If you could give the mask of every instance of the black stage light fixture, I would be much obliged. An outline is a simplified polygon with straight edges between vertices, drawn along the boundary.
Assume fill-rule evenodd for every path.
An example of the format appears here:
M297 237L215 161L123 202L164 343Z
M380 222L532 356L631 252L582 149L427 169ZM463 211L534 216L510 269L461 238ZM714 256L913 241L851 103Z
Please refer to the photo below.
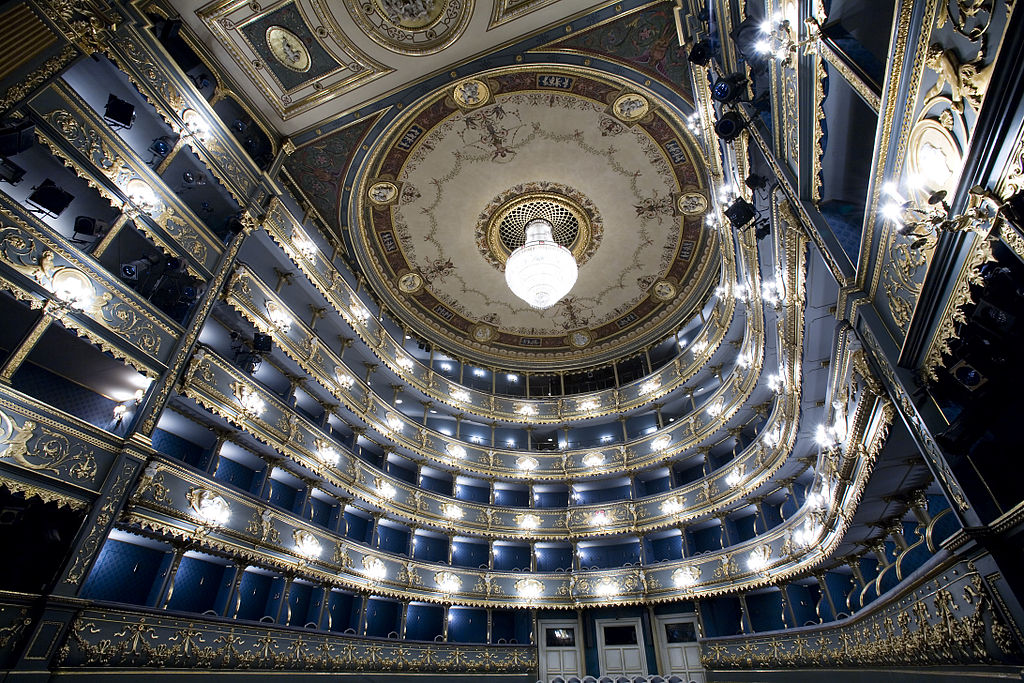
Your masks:
M78 235L93 236L97 235L97 222L94 218L87 216L79 216L75 218L72 239L74 241L82 241L77 239Z
M701 40L693 45L688 56L688 61L693 64L701 66L707 66L712 58L713 54L710 42L707 40Z
M711 95L714 100L724 103L731 103L742 99L746 99L748 82L746 76L737 72L718 78L711 88Z
M24 177L26 172L25 169L19 166L9 159L4 158L0 158L0 182L6 182L12 185L18 184Z
M104 119L115 129L119 128L128 129L132 127L135 119L135 106L119 98L111 93L105 106Z
M734 228L741 228L746 225L757 216L757 212L754 206L742 197L733 202L730 206L725 209L724 214Z
M972 393L987 382L987 378L969 363L965 360L961 360L950 368L949 372L958 383Z
M740 114L736 112L727 112L720 117L715 123L714 128L717 136L724 142L729 143L738 138L740 134L748 125L748 121Z
M755 224L755 236L757 240L765 239L770 233L770 221L764 220L765 221L760 221Z
M165 158L170 152L172 148L170 140L167 136L162 136L154 139L148 149L149 152L153 155L153 159L150 160L151 165L157 158Z
M19 121L8 123L0 127L0 157L7 157L16 155L27 150L35 143L35 126L31 121L24 119Z
M74 196L57 186L53 180L47 178L39 185L35 187L27 199L28 203L36 207L35 211L56 219L68 206L73 201Z
M757 174L749 174L745 180L744 183L747 187L753 191L765 189L768 183L768 178L765 176Z
M134 282L147 275L152 266L158 260L152 257L143 256L131 261L120 263L120 276L122 280Z
M255 333L253 339L253 351L257 353L269 353L272 348L272 339L270 335L259 333Z

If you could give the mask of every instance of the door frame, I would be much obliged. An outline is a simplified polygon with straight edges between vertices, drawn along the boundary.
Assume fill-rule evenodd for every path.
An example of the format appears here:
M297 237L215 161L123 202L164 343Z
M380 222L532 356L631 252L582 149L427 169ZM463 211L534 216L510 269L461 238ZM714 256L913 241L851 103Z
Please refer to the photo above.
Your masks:
M550 678L546 669L546 628L572 627L574 631L577 662L577 671L573 674L581 678L585 675L585 664L583 647L583 633L578 619L542 619L537 621L538 627L538 654L539 676L541 680L546 681Z
M667 638L665 632L665 625L672 622L691 621L695 624L695 632L698 638L697 644L701 637L701 628L700 621L696 612L686 612L666 615L655 615L653 627L657 629L654 635L656 648L666 669L668 669L670 660L669 658ZM676 672L660 673L666 678Z
M646 645L642 627L642 621L641 616L635 617L594 619L596 633L595 642L598 651L599 669L599 676L605 676L612 675L607 672L604 654L605 648L603 637L603 626L626 626L631 624L635 625L643 670L642 676L650 676L650 670L646 655Z

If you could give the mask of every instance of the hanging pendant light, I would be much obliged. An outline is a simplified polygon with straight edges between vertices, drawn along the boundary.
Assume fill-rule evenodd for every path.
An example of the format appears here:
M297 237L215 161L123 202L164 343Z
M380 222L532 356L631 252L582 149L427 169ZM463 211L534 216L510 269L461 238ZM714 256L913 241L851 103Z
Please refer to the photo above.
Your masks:
M505 271L506 283L513 293L534 308L542 310L552 307L571 290L577 279L578 267L572 253L566 248L555 242L552 236L552 223L538 217L525 226L526 242L512 252L507 261Z

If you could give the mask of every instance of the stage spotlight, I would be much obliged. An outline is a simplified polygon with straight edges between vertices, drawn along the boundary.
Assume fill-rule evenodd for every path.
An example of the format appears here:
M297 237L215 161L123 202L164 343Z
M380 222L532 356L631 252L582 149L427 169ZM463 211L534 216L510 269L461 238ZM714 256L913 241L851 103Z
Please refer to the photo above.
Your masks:
M170 140L168 136L162 136L154 139L148 149L152 156L149 163L152 165L158 158L161 159L166 158L171 151L172 147Z
M136 282L141 278L146 276L151 268L158 260L154 257L143 256L134 260L120 264L120 276L123 281Z
M28 149L34 144L35 136L35 125L30 121L24 119L13 123L8 123L0 127L0 157L7 157L16 155Z
M734 141L747 126L748 122L743 116L736 112L727 112L716 121L714 127L717 136L723 141L727 143Z
M712 58L713 54L709 40L702 40L693 45L689 53L688 58L690 63L701 66L707 66Z
M741 198L734 201L730 206L726 208L724 214L734 228L741 228L747 224L757 216L757 212L753 205L744 199Z
M12 185L16 185L23 179L26 172L25 169L19 166L9 159L4 158L0 158L0 182L6 182Z
M135 106L119 98L111 93L105 106L104 120L114 128L130 129L134 123L135 117Z
M27 197L27 202L35 207L33 211L56 219L68 206L73 201L74 196L57 186L53 180L47 178L39 185L33 188L33 192Z
M745 180L744 183L748 188L754 191L765 189L768 183L768 177L756 174L749 174Z
M747 79L742 73L733 73L718 79L711 88L711 95L714 100L724 103L731 103L740 100L746 99L747 91Z

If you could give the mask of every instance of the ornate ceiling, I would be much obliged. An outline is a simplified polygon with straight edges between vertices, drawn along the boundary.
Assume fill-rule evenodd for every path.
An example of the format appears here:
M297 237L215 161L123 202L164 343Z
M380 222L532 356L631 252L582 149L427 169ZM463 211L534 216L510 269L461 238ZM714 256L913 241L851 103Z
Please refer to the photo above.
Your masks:
M407 108L405 116L389 121L358 173L358 198L351 203L350 234L363 273L405 323L446 347L486 363L529 359L534 366L576 364L633 350L702 305L717 269L717 241L701 228L709 201L701 153L670 106L647 90L589 69L532 65L491 71L432 92ZM510 292L502 274L505 257L521 238L524 221L547 212L568 221L566 240L581 266L579 279L570 294L551 309L533 310Z

